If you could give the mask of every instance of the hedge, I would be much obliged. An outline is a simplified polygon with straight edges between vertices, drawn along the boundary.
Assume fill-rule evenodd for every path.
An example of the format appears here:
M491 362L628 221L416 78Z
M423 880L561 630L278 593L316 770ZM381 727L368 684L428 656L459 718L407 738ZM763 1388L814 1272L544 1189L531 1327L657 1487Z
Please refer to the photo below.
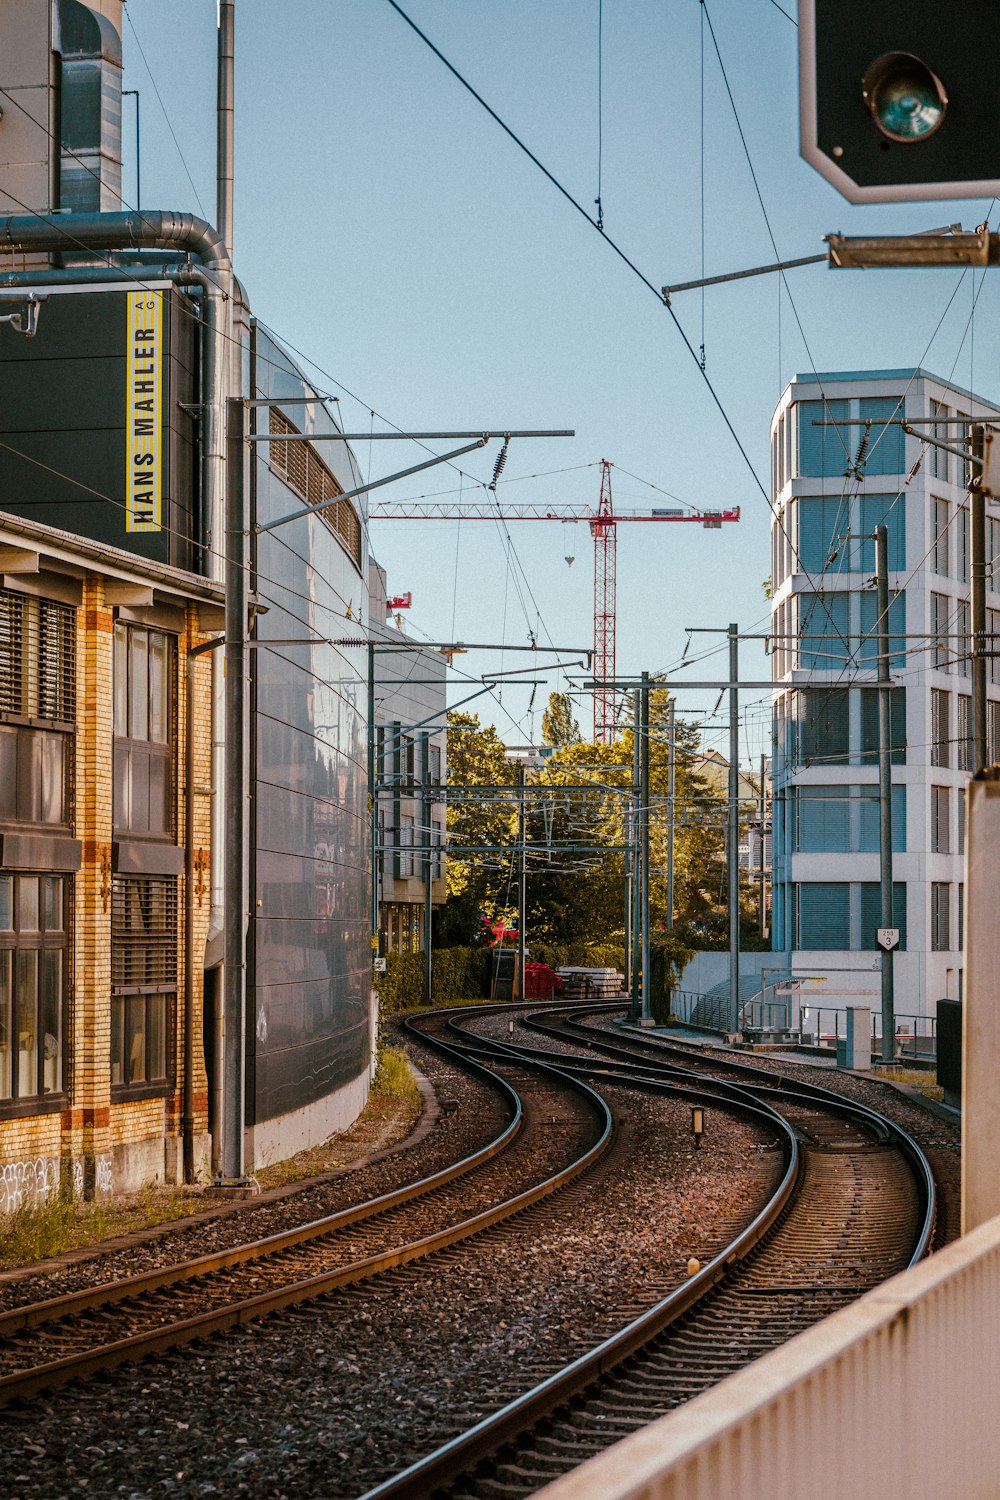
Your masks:
M433 1000L435 1004L446 1004L477 997L488 993L489 975L489 949L453 948L432 951ZM424 999L424 953L388 954L385 972L375 974L374 979L382 1013L389 1014L419 1005Z

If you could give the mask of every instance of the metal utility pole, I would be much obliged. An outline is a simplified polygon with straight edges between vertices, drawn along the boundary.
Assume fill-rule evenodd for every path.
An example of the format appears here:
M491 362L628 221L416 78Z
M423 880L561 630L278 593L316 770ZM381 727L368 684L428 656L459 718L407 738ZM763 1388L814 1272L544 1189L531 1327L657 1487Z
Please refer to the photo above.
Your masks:
M667 840L667 876L666 923L667 929L672 931L674 926L674 857L676 748L675 739L675 698L671 696L668 703L668 817Z
M728 879L730 1028L733 1033L739 1030L739 945L740 941L739 920L739 731L738 708L738 624L730 623L728 627L729 665L729 764L728 787Z
M979 772L987 763L987 666L986 643L986 605L985 601L987 573L986 552L985 495L977 483L970 488L971 620L973 753L972 773ZM973 443L973 451L981 451L983 428L977 427Z
M244 1179L246 982L247 932L249 917L249 697L247 637L248 617L248 527L246 511L246 405L240 397L227 399L227 454L225 580L225 797L224 884L223 1071L224 1098L221 1163L223 1179L234 1183Z
M641 1006L640 1024L651 1022L650 925L649 838L650 804L649 686L649 672L642 672L640 695L640 834Z
M375 721L375 652L373 643L368 644L368 692L367 699L368 721L368 772L371 863L370 906L370 938L373 957L377 953L379 926L380 867L382 856L379 851L379 811L380 793L384 767L377 761L377 727Z
M891 774L891 691L889 661L889 604L887 528L881 524L874 530L878 622L879 767L881 926L886 929L893 929L893 872ZM892 949L881 947L882 1061L890 1065L894 1059L894 958Z
M760 831L759 868L760 896L760 934L763 939L767 937L766 873L765 844L766 802L765 774L766 770L766 757L763 753L760 758L760 782L759 809Z
M526 881L526 845L525 766L522 761L518 766L518 832L519 866L517 981L517 994L520 999L524 999L525 975Z
M424 958L424 1002L430 1006L433 1002L432 947L432 860L430 754L430 734L425 731L421 736L422 788L421 806L422 840L425 850L423 862L424 886L423 940Z
M641 714L641 692L637 688L633 693L633 766L632 803L632 876L629 942L631 953L631 989L630 1020L637 1021L641 1013L641 989L640 985L641 961L640 913L642 901L642 878L640 844L640 819L641 785L640 766Z

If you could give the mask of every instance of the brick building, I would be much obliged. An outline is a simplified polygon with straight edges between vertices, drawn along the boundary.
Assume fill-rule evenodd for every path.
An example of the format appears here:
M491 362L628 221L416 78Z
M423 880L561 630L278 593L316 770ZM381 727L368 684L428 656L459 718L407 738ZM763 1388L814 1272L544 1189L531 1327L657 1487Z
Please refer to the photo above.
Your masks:
M209 652L193 663L194 712L188 721L186 654L222 624L221 592L206 580L37 523L0 515L0 1178L0 1213L51 1189L65 1176L87 1196L183 1176L185 1147L196 1171L207 1164L209 1118L202 1021L202 952L209 920L210 767ZM193 790L191 845L184 841L189 790Z

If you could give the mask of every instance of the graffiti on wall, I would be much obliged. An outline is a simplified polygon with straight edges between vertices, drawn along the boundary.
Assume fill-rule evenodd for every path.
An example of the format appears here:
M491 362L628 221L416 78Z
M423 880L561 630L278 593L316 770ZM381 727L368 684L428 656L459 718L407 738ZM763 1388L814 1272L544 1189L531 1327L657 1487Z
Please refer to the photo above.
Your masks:
M43 1205L59 1191L61 1183L67 1182L75 1198L83 1199L85 1182L83 1161L78 1159L64 1164L57 1158L37 1157L33 1159L0 1164L0 1215L10 1215L26 1204ZM98 1195L110 1194L113 1187L112 1163L110 1155L102 1155L95 1159L95 1190Z

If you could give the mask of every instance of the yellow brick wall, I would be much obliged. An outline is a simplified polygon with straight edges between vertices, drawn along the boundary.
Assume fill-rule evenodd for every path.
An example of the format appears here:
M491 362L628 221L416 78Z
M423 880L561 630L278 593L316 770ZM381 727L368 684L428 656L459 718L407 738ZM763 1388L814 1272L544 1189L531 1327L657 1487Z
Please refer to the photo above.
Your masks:
M134 1147L147 1177L160 1178L181 1160L184 1062L184 937L186 898L184 875L178 878L178 988L174 1037L175 1083L166 1097L112 1103L110 1059L111 1003L111 905L113 814L113 679L114 611L106 602L102 578L88 574L77 614L77 730L75 752L75 835L82 843L82 866L73 880L70 968L70 1006L67 1039L68 1107L61 1112L0 1122L0 1213L11 1210L23 1198L51 1192L63 1171L86 1196L115 1190L113 1163ZM199 657L195 667L194 768L193 995L193 1099L196 1139L207 1131L207 1091L202 1042L203 955L210 909L211 765L211 655ZM178 646L176 761L178 842L183 844L185 825L186 652L199 641L197 608L191 605Z

